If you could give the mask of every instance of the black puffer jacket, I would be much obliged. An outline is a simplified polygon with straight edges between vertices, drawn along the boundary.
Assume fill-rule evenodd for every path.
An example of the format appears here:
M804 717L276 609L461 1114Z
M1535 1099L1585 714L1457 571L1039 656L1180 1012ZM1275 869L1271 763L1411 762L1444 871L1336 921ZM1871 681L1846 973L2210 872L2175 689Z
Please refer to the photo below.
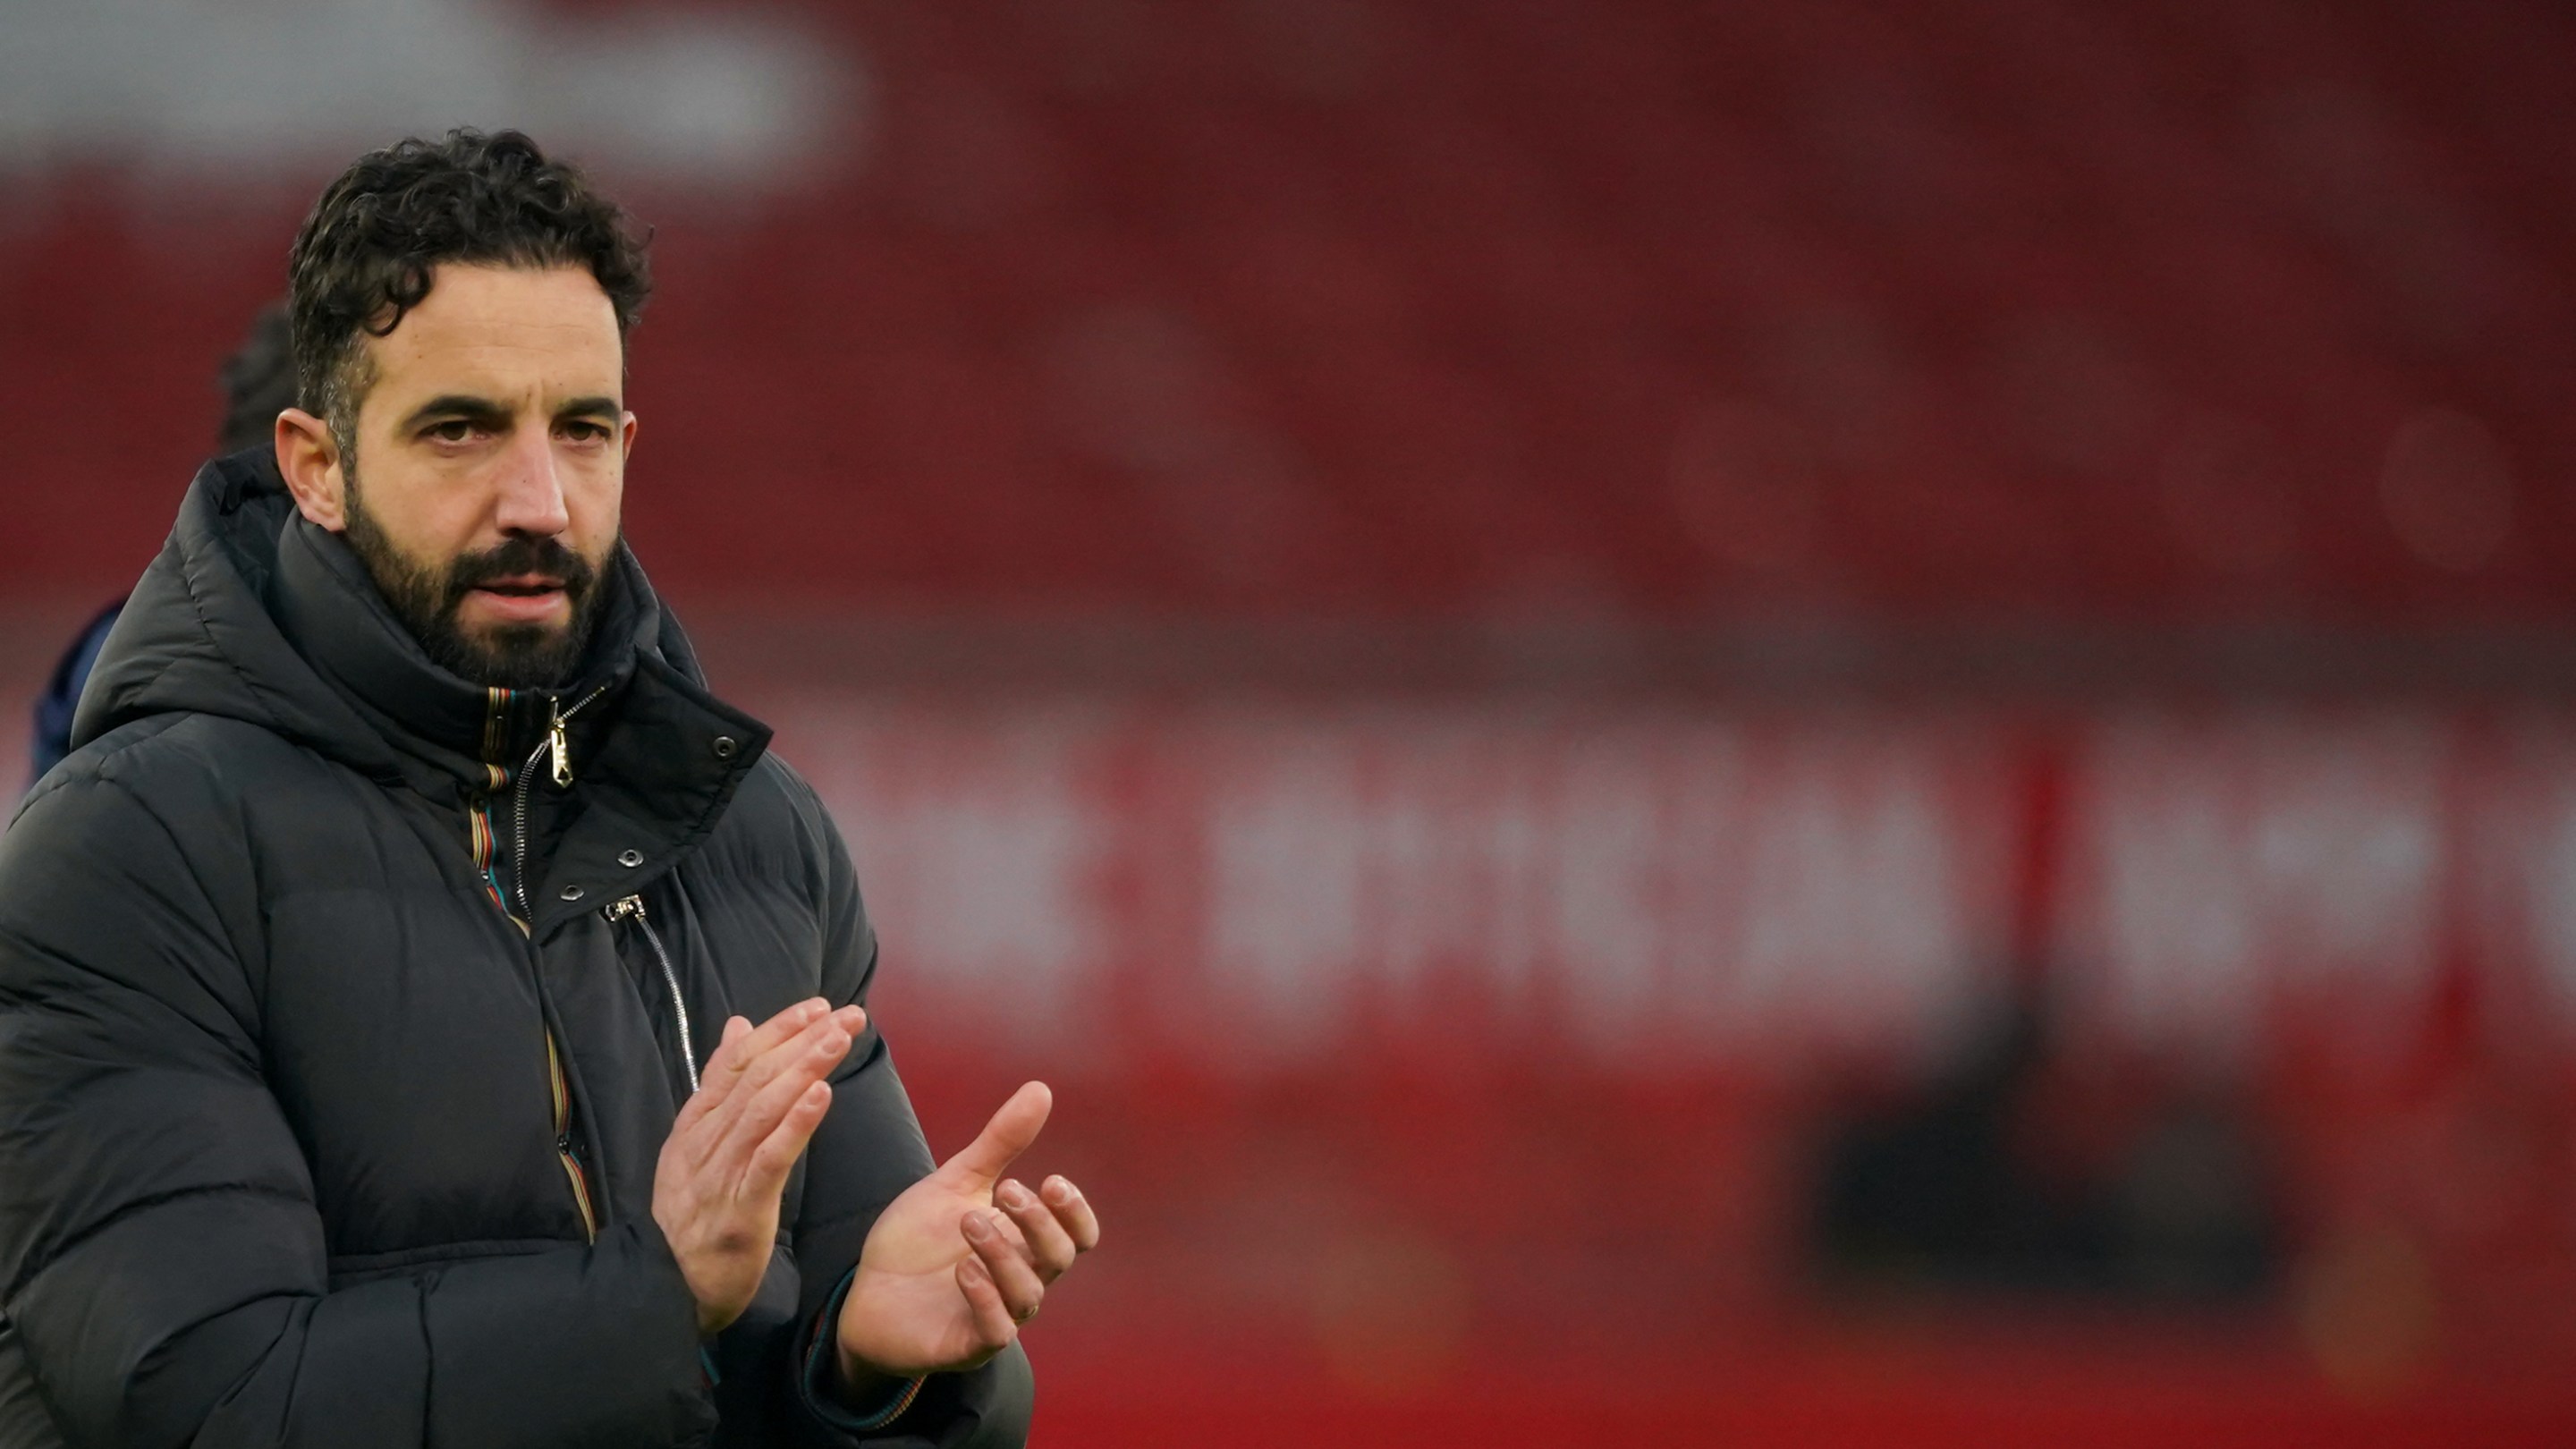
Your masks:
M685 641L621 549L586 678L561 699L473 687L435 667L397 624L340 540L297 519L269 464L246 453L207 466L107 646L75 727L76 752L31 794L0 845L0 1433L25 1436L38 1403L73 1445L545 1446L860 1442L812 1400L808 1348L879 1210L932 1164L883 1042L870 1030L834 1078L835 1102L787 1191L780 1243L758 1303L713 1345L698 1342L689 1293L649 1212L655 1158L686 1090L680 1004L702 1063L728 1014L760 1020L806 996L864 1000L876 954L843 843L808 787L765 749L766 729L708 695ZM1016 1445L1029 1414L1027 1365L1015 1350L979 1373L940 1378L872 1443ZM548 733L561 712L570 783L558 786Z

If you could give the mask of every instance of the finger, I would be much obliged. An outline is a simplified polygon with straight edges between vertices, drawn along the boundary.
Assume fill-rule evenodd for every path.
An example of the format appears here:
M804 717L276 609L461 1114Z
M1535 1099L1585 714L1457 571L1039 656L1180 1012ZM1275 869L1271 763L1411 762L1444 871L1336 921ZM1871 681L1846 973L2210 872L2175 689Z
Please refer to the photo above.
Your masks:
M997 1350L1013 1342L1019 1330L981 1257L970 1256L959 1263L955 1271L956 1280L969 1306L977 1338L988 1349Z
M1051 1111L1051 1092L1041 1081L1024 1084L996 1113L976 1139L943 1165L943 1170L964 1178L973 1189L988 1189L1035 1140Z
M829 1004L819 997L798 1002L780 1011L738 1041L734 1054L722 1063L727 1075L738 1075L765 1053L804 1030L816 1019L826 1014ZM717 1059L711 1058L709 1064L711 1071L718 1066Z
M741 1050L740 1042L752 1032L747 1018L736 1015L726 1018L717 1048L710 1056L703 1071L699 1090L693 1092L677 1114L673 1130L674 1136L683 1133L722 1102L735 1075L733 1064Z
M708 1108L711 1113L741 1110L736 1104L748 1093L753 1093L804 1060L807 1053L837 1042L830 1054L835 1063L845 1053L863 1015L856 1007L814 1015L800 1031L756 1050L745 1047L746 1059L739 1062L726 1081L725 1099ZM757 1044L757 1032L749 1040Z
M723 1098L692 1124L683 1152L692 1168L708 1165L730 1149L738 1168L740 1156L769 1131L797 1093L827 1070L833 1052L847 1052L848 1038L829 1014L814 1019L803 1031L769 1048L734 1074ZM784 1079L786 1084L782 1091L769 1091Z
M1100 1237L1100 1226L1094 1209L1076 1186L1063 1176L1053 1176L1042 1185L1041 1192L1053 1215L1063 1226L1078 1252L1087 1252L1097 1247Z
M964 1235L994 1281L1014 1324L1024 1324L1036 1315L1046 1290L1036 1271L997 1218L987 1211L968 1211L961 1225Z
M779 1041L804 1028L825 1006L819 999L809 999L784 1009L755 1029L745 1017L730 1017L716 1052L712 1053L702 1072L699 1091L692 1095L692 1103L704 1103L688 1121L690 1125L714 1112L731 1098L734 1086L751 1066Z
M1010 1254L1025 1264L1034 1264L1035 1257L1020 1227L1008 1215L998 1212L988 1213L989 1220L1002 1236Z
M819 1085L828 1093L824 1079L847 1053L852 1040L827 1018L816 1031L795 1039L792 1051L783 1049L771 1055L782 1058L755 1090L749 1073L737 1088L737 1098L720 1113L721 1139L710 1151L706 1164L721 1171L737 1163L746 1164L757 1145L775 1131L808 1090Z
M1042 1281L1051 1282L1071 1266L1078 1250L1069 1232L1039 1196L1017 1181L1005 1181L996 1189L995 1202L1018 1228L1030 1261Z
M810 1084L791 1104L776 1128L753 1148L739 1196L767 1205L778 1200L790 1171L829 1110L833 1099L829 1085L819 1081Z

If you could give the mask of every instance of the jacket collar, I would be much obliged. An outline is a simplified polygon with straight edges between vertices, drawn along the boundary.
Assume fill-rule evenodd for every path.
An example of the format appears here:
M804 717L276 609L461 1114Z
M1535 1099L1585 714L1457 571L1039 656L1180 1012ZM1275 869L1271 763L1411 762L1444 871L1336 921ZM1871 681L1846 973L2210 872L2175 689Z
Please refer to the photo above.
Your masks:
M493 771L514 769L541 741L552 710L592 700L584 715L603 715L634 674L640 643L659 627L659 610L622 544L602 579L602 613L592 646L574 683L560 690L505 690L469 682L435 663L395 615L344 538L294 515L282 528L271 606L279 626L300 653L412 761L471 790L494 787ZM576 716L586 735L596 727Z
M435 666L398 622L344 542L300 520L265 447L208 462L187 491L170 537L139 582L106 642L73 724L76 748L134 721L174 712L251 722L381 783L445 804L494 789L483 733L490 693ZM766 750L769 729L709 694L687 639L628 550L620 546L583 688L608 687L574 722L577 785L559 801L561 830L546 842L545 895L533 900L540 933L587 909L647 888L703 841ZM524 761L546 717L545 700L531 696L513 725L509 763Z
M771 738L767 726L709 695L633 555L621 543L603 577L602 619L576 684L561 691L500 690L466 681L433 662L387 605L360 561L340 537L293 516L281 528L270 608L291 644L401 758L403 774L423 793L451 798L501 792L541 743L553 710L578 711L569 729L581 808L571 813L542 866L543 896L532 900L538 934L570 916L644 889L693 850L714 825ZM540 767L540 789L552 788Z

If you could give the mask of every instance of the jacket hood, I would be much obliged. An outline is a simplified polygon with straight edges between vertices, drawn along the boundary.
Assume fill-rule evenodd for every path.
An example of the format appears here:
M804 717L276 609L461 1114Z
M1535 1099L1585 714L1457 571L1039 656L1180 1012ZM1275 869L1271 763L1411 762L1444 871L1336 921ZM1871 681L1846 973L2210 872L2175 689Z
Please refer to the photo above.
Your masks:
M136 719L178 711L251 722L388 783L400 780L434 793L485 784L495 741L487 738L493 692L435 664L394 615L343 540L301 519L265 447L209 461L188 488L174 528L107 638L74 720L74 749ZM640 671L710 704L695 654L622 542L602 578L602 615L579 681L566 694L619 691Z

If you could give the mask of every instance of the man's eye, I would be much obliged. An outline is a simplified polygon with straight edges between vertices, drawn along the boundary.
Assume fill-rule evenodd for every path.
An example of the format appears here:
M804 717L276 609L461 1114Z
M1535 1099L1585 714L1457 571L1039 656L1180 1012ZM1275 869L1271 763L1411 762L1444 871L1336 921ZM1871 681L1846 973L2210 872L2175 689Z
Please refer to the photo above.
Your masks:
M574 422L566 425L565 431L571 439L582 442L601 441L607 438L608 430L604 425L594 422Z
M441 441L454 443L466 441L472 435L471 423L462 419L454 419L433 424L425 430L425 436Z

